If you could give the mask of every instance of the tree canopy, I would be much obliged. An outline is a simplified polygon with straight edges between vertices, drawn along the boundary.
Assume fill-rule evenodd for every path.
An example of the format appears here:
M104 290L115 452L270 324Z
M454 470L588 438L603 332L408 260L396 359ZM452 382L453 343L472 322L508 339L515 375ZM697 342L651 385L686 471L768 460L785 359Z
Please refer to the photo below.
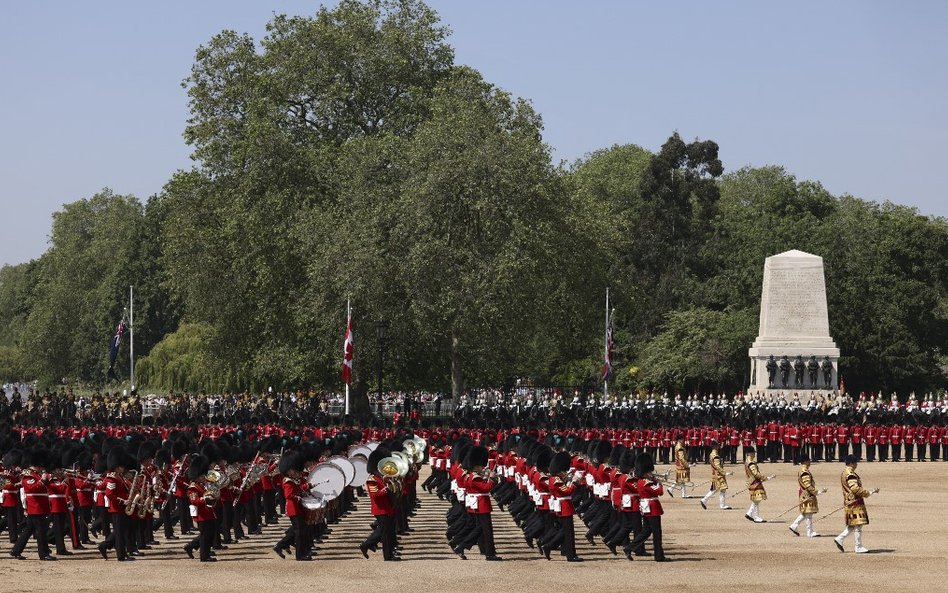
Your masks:
M568 165L556 166L543 136L543 121L530 102L492 84L473 68L456 63L446 28L432 9L418 0L343 1L310 17L274 16L261 39L225 30L200 47L184 86L191 103L183 138L193 148L194 168L173 173L160 193L144 201L107 190L67 204L54 215L49 250L35 261L0 269L0 378L105 382L107 345L127 303L128 285L136 285L135 343L141 383L157 388L218 389L319 386L338 388L346 300L354 306L357 379L374 386L376 319L390 322L383 367L387 387L461 390L467 385L508 383L517 376L548 384L595 385L601 363L604 290L610 286L615 312L617 382L621 388L737 390L748 384L747 350L756 333L764 258L789 249L808 251L824 258L831 332L842 351L840 368L849 389L921 390L945 386L944 353L948 344L948 223L902 206L831 195L817 182L798 180L778 165L725 172L715 141L672 134L655 153L632 143L601 148ZM118 367L128 369L125 348Z

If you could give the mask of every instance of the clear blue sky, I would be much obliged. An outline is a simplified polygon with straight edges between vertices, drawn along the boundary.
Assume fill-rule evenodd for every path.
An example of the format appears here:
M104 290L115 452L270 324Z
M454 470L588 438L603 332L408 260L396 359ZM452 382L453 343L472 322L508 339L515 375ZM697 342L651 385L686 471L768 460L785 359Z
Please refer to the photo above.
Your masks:
M727 171L750 165L781 164L800 178L819 180L832 192L917 206L923 213L948 216L945 182L940 177L948 152L948 5L943 2L625 2L437 0L431 2L452 29L457 61L478 68L488 80L532 101L545 119L546 137L558 159L573 160L590 151L617 143L636 143L654 150L676 129L684 137L717 140ZM176 169L190 167L189 150L180 136L189 112L181 81L188 73L196 47L226 27L260 38L272 13L313 14L319 2L260 0L214 0L54 2L4 2L0 12L0 264L23 262L46 250L52 211L106 187L144 199L156 192Z

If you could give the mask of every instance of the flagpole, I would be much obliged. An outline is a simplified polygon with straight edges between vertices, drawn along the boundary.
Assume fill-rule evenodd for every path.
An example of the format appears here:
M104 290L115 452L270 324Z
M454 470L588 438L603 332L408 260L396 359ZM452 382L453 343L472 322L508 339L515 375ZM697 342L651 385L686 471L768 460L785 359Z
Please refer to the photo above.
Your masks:
M345 385L345 395L344 406L345 414L347 417L350 413L350 403L349 384L348 381ZM348 325L351 318L351 303L349 299L347 299L347 328L348 330Z
M609 346L608 342L609 336L609 288L607 286L605 300L605 331L604 336L605 342L604 346L606 353L607 362L612 362L608 360L609 354L608 350ZM604 380L604 401L608 399L608 372Z
M130 336L129 340L130 354L130 387L133 392L135 388L134 361L134 313L133 286L130 286L129 315L129 326Z

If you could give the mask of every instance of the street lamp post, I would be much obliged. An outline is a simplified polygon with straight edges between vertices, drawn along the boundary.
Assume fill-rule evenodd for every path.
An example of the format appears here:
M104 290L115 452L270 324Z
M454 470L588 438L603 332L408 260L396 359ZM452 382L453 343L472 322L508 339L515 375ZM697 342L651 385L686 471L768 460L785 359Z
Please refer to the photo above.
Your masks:
M383 358L386 345L386 334L389 326L389 322L380 318L376 323L376 329L378 352L377 378L379 402L382 402L383 392L383 377L382 373L383 363Z

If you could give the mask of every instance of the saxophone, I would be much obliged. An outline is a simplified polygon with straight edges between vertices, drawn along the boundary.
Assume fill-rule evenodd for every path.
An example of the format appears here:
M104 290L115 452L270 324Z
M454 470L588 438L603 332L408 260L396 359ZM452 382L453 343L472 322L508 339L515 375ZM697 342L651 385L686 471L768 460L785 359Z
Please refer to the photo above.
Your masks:
M139 519L144 519L149 512L149 505L153 509L154 505L153 492L151 486L145 482L145 476L143 476L143 486L144 500L141 501L138 507L137 515Z
M138 475L138 471L134 471L133 474L129 496L125 506L125 514L128 516L132 516L135 512L135 508L141 503L141 493L136 491L136 486Z

